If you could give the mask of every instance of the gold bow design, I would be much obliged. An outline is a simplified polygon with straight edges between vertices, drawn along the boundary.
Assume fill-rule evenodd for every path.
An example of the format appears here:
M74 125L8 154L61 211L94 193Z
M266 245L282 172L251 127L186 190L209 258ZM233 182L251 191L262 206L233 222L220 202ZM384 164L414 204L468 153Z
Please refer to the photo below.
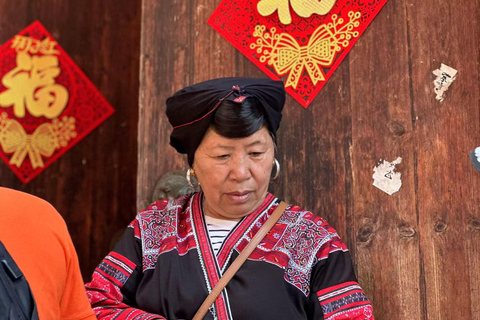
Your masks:
M327 24L320 25L312 34L306 46L300 46L296 39L288 33L284 33L276 34L276 27L271 27L270 32L266 32L266 27L262 25L256 25L253 36L258 38L255 43L250 43L250 48L255 51L260 55L259 59L261 63L267 63L273 67L276 73L280 76L289 73L285 86L291 86L296 89L305 68L314 86L320 81L325 81L325 77L321 67L330 67L334 61L337 52L348 46L351 39L359 36L359 32L352 30L360 25L359 19L361 15L360 11L355 14L352 10L348 15L350 19L349 22L343 25L344 20L336 15L332 15L332 22Z
M56 149L66 146L66 142L76 136L74 123L75 119L72 117L64 117L61 122L56 119L50 123L45 123L41 125L29 136L19 122L13 119L8 119L6 113L0 114L0 145L6 154L14 153L9 161L11 165L21 166L27 155L29 156L33 169L40 167L44 167L42 157L51 157Z

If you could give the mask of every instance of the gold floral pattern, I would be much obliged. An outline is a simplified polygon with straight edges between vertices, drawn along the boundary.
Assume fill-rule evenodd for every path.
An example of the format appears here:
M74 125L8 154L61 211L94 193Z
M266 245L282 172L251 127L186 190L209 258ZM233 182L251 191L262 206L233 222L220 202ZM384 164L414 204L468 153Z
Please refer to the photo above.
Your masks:
M345 23L344 19L332 14L332 22L320 25L311 35L306 46L301 46L294 37L287 33L276 34L276 28L272 27L269 33L264 25L256 25L253 35L257 39L256 42L250 44L250 48L260 55L259 59L261 63L266 63L274 68L275 72L281 76L288 73L288 78L284 86L296 88L302 74L305 68L314 85L321 81L325 81L325 77L321 67L330 67L334 61L336 54L349 45L351 39L359 36L359 32L353 30L360 25L359 20L361 16L360 12L354 12L352 11L348 13L349 21Z

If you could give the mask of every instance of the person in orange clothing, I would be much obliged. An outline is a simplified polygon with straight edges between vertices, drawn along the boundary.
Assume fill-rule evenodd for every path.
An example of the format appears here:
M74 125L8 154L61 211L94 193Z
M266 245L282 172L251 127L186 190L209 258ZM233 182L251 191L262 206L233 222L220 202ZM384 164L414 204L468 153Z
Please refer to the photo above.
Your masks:
M63 218L48 202L28 194L10 189L0 187L0 239L24 275L29 284L35 300L40 320L66 319L71 320L92 320L96 319L90 306L84 286L79 267L78 258Z

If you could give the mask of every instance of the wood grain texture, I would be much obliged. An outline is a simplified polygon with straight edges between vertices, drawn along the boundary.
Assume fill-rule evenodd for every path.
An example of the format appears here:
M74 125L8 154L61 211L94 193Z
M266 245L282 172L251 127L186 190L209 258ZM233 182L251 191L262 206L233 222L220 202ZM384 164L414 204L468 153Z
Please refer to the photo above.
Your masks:
M478 290L478 247L480 235L471 225L479 216L480 192L480 176L472 167L468 153L480 144L478 72L479 53L478 40L478 2L467 1L458 6L445 2L425 1L407 7L410 36L412 69L413 107L415 114L417 160L419 229L421 234L420 248L425 276L426 315L427 319L480 319L478 311L479 295L473 293ZM457 79L448 92L444 102L438 103L432 94L432 71L440 67L440 63L444 63L458 70Z
M0 0L0 44L5 42L35 20L39 20L56 39L115 109L115 114L107 120L27 185L23 185L2 160L0 164L0 185L27 192L49 201L64 216L78 254L81 268L85 279L89 279L94 268L109 251L112 237L118 230L123 229L135 217L136 205L137 136L141 5L140 1L120 0L91 0L73 1L45 0L33 1L29 0L13 1Z
M353 207L353 220L350 226L356 234L356 260L359 280L374 304L375 315L381 319L421 319L419 272L419 239L415 207L414 162L414 150L410 102L409 69L409 59L407 47L398 45L407 43L407 31L405 5L402 1L389 1L350 53L350 79L352 127ZM383 159L393 162L398 156L403 159L397 170L401 172L403 185L399 192L391 196L372 186L373 168Z
M193 64L194 48L191 34L195 34L192 30L191 14L187 9L191 10L193 6L189 2L176 0L168 2L143 2L142 11L142 29L140 75L140 93L139 116L138 147L137 208L144 208L150 204L154 186L160 177L168 171L186 168L184 160L169 144L169 134L171 127L165 115L165 100L178 89L193 81ZM149 88L147 92L144 88Z
M479 79L479 1L467 0L461 4L426 0L420 3L406 0L390 0L369 27L308 109L304 109L288 95L278 136L278 158L282 166L280 177L271 183L270 190L279 197L316 213L332 224L350 248L360 283L373 302L376 319L480 319L480 175L470 163L468 153L480 144ZM229 76L267 77L262 72L205 23L221 0L170 1L143 0L139 135L138 208L148 205L155 182L167 171L188 168L185 157L177 154L168 144L171 128L164 114L166 98L182 87L207 79ZM396 170L402 173L403 187L391 197L373 186L373 169L381 159L392 161L399 157L403 160ZM432 71L440 67L441 61L460 72L442 104L435 99Z

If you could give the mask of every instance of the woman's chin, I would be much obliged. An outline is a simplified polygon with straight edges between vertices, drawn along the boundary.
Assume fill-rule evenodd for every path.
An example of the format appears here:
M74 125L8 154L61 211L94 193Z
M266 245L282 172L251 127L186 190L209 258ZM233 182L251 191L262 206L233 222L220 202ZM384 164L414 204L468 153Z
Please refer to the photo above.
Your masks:
M233 201L229 201L227 202L229 203L224 206L225 212L224 210L226 216L231 217L242 218L242 217L246 216L256 210L258 206L260 206L261 202L257 204L257 201L253 201L253 199L249 199L245 200L242 199L241 201L237 200Z

